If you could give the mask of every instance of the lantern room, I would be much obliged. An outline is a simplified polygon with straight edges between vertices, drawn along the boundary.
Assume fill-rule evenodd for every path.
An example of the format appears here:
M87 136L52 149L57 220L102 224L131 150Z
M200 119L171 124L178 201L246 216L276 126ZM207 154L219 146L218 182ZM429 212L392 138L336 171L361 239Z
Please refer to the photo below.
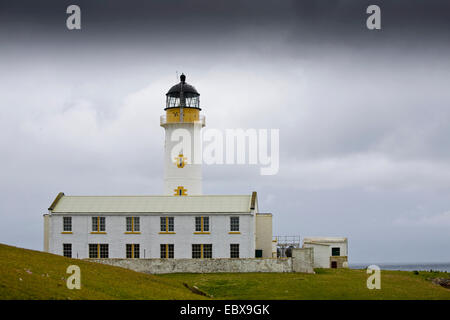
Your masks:
M196 123L200 121L202 126L205 126L204 117L200 115L201 109L199 103L199 97L200 95L194 87L186 82L186 77L183 73L180 77L180 82L170 88L166 95L166 106L165 108L166 114L161 117L161 125L163 126L167 124L178 123Z
M194 108L200 110L199 99L200 94L197 91L193 86L185 82L186 77L183 73L180 77L180 82L170 88L166 95L166 106L165 110L172 108L181 108L179 107L188 108Z

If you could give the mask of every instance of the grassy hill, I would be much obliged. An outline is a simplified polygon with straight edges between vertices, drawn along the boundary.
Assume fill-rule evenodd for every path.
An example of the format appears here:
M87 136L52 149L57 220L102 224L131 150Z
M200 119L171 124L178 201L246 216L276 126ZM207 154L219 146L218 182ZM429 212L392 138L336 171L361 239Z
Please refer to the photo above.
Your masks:
M316 274L286 273L240 273L218 274L169 274L160 276L167 279L182 280L192 286L194 285L218 299L247 299L251 300L270 299L300 300L305 299L311 300L322 299L392 299L443 299L450 300L450 290L432 283L429 279L436 278L450 278L450 273L434 272L421 272L417 273L402 271L381 271L381 290L369 290L366 286L367 277L366 270L338 269L316 269Z
M203 299L204 297L195 294L185 287L181 281L144 274L121 268L98 264L76 259L71 259L56 255L13 247L0 244L0 299ZM69 290L66 285L66 280L70 275L65 273L68 265L79 265L81 272L81 290Z
M381 271L381 290L367 290L366 285L367 275L364 270L332 269L318 269L316 274L284 273L233 273L148 275L121 268L68 258L46 253L18 248L0 244L0 299L205 299L205 297L193 293L182 284L186 283L197 287L217 299L387 299L450 299L450 290L432 283L430 278L450 278L450 273L419 272L417 275L412 272L394 271ZM66 286L66 268L73 263L81 268L81 290L69 290Z

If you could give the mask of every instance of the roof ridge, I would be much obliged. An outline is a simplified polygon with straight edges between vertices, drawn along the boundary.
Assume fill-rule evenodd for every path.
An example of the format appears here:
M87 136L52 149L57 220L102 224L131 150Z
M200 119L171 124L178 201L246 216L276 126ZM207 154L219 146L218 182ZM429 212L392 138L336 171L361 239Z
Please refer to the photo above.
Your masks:
M64 197L68 198L83 197L113 197L117 198L122 197L164 197L178 199L188 198L199 197L250 197L253 195L241 194L236 194L234 195L189 195L185 197L179 197L171 195L65 195Z

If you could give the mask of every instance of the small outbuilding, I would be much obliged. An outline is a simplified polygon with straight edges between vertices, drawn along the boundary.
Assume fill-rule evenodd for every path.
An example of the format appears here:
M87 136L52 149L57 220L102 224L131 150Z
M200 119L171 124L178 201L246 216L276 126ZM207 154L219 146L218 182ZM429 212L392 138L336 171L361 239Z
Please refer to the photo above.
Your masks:
M314 254L313 264L314 268L348 268L348 242L347 238L343 237L306 237L303 241L303 248L313 248L313 256Z

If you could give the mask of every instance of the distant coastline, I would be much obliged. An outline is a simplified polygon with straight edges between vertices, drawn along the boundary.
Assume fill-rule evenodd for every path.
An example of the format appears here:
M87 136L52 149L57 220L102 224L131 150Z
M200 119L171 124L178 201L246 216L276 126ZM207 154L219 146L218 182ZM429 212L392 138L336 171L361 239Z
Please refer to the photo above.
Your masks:
M435 271L450 272L450 263L406 263L402 264L400 263L397 264L393 263L384 263L376 264L378 263L364 264L351 264L350 262L349 267L352 269L366 269L369 265L374 264L378 266L383 270L389 270L412 271L416 270L419 271L428 271L432 270Z

